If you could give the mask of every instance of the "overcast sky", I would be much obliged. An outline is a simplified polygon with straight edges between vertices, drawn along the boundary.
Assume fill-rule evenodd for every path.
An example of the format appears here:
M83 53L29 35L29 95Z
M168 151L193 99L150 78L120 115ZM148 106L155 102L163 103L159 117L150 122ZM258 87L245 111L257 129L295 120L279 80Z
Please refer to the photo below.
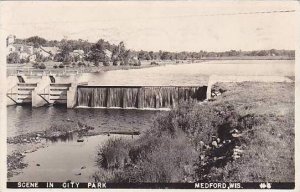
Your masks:
M286 10L295 10L296 2L223 2L169 2L96 2L60 2L56 1L48 2L1 2L2 26L6 34L15 34L19 39L37 35L49 39L60 40L65 37L69 39L82 39L94 42L101 38L116 43L124 41L127 47L137 50L144 50L193 51L205 50L210 51L221 51L233 49L239 50L270 49L295 49L296 34L295 30L296 24L296 12L263 14L236 14L240 13L247 13Z

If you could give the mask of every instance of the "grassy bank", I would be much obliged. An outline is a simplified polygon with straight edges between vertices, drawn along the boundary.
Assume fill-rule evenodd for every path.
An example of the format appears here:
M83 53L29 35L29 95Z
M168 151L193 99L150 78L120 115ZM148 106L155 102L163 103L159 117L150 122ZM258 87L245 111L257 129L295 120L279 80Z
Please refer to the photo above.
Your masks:
M124 182L192 182L200 180L205 181L214 181L259 182L263 181L276 182L293 182L295 173L294 164L294 83L260 83L246 82L239 83L218 84L213 88L227 90L214 101L200 104L194 103L182 103L179 108L160 115L155 122L152 128L142 135L140 139L131 142L120 140L112 140L105 146L99 149L97 162L100 170L94 175L95 180L101 181Z

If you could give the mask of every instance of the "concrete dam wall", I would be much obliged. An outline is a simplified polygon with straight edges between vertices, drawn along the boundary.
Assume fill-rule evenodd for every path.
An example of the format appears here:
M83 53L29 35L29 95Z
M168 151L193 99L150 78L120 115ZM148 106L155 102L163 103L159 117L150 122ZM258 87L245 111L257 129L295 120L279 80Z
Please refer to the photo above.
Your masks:
M77 86L77 106L82 107L107 108L122 108L155 109L170 108L174 107L178 104L180 100L189 101L193 100L202 101L207 98L207 86L196 87L194 86Z

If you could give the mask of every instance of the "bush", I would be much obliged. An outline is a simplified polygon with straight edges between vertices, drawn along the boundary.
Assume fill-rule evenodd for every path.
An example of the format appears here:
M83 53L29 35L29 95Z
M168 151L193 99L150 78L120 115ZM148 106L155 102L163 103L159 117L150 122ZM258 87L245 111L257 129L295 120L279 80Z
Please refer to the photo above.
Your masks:
M77 64L80 68L82 66L86 66L86 64L82 62L80 62Z
M113 63L114 66L118 66L119 65L119 61L118 60L114 60Z
M103 147L99 149L98 154L97 165L98 165L103 168L108 169L124 168L125 164L129 163L129 155L128 157L129 152L128 143L121 139L110 139Z
M39 64L39 69L46 69L46 66L43 62L40 66Z
M17 52L13 52L6 56L7 63L20 63L20 56Z
M173 182L184 181L186 177L191 176L193 171L189 171L188 168L193 169L193 164L197 159L197 152L187 143L189 143L185 137L177 137L175 140L168 136L164 136L159 138L149 136L152 138L147 137L143 137L133 144L131 144L120 139L116 140L110 140L106 145L101 148L98 160L98 165L109 175L110 182ZM99 180L104 176L100 173L96 173L95 178Z
M153 61L149 64L152 65L159 65L157 62Z
M109 66L111 64L107 61L104 61L103 64L103 66Z
M52 67L56 69L57 68L59 67L55 64L55 65Z
M141 61L139 60L132 65L136 66L141 66Z
M62 63L61 65L60 63L59 68L64 68L65 67Z
M68 66L70 66L71 62L69 61L65 61L64 60L63 65Z
M37 63L35 63L31 66L37 69L39 66L39 64Z

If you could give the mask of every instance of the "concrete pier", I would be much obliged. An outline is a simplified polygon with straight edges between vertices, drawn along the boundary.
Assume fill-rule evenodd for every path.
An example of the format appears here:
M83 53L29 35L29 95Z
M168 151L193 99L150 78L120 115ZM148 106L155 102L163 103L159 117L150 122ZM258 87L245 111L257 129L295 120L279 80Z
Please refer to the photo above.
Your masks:
M77 96L77 85L75 85L73 84L69 89L67 92L67 108L74 108L76 106Z
M48 104L39 94L41 93L45 93L49 92L49 85L51 82L49 77L47 76L42 76L42 79L37 83L37 87L33 90L31 94L32 94L32 107L40 107L45 105Z

